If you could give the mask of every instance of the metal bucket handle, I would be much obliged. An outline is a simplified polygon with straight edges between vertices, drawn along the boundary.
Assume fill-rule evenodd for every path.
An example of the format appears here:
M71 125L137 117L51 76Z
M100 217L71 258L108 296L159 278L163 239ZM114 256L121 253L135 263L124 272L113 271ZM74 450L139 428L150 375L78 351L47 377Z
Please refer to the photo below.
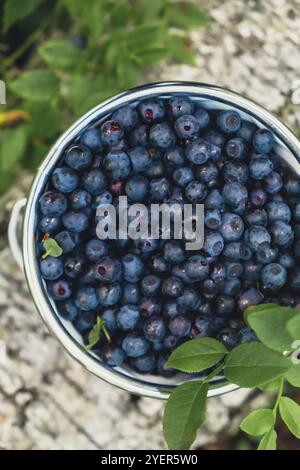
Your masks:
M13 207L8 227L8 239L11 251L14 258L19 267L24 271L24 267L22 251L20 240L19 231L20 225L22 221L22 212L27 202L27 198L23 198L16 202Z

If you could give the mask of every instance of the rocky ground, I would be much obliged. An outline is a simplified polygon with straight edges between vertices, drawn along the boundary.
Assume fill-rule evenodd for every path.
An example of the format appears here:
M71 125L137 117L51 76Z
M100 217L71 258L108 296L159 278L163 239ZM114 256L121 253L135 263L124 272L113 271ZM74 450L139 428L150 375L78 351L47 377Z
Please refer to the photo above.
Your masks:
M0 367L0 448L9 449L160 449L164 447L161 429L162 402L143 398L139 399L100 381L86 372L66 355L55 339L50 336L43 325L30 298L23 275L13 260L7 245L6 232L8 218L13 202L22 196L28 187L31 178L24 174L19 182L0 202L0 332L7 345L8 354L7 365ZM210 28L191 33L191 40L197 51L197 67L169 65L148 74L143 81L175 80L190 80L213 83L233 89L248 96L279 116L299 132L300 126L300 69L300 5L298 0L270 0L266 2L234 0L226 1L212 0L206 3L213 19ZM240 417L243 413L267 400L263 395L253 395L243 389L231 394L210 400L207 424L198 436L196 447L223 448L233 445L229 441L236 434Z

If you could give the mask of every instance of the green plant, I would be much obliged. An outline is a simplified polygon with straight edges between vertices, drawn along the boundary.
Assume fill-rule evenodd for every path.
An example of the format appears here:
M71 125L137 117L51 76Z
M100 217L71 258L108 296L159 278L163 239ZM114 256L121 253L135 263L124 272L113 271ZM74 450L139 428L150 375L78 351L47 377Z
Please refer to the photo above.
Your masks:
M149 8L149 0L87 0L83 2L76 0L27 0L23 2L16 0L5 0L2 15L2 31L0 35L0 76L8 86L8 110L0 114L1 141L0 146L1 181L0 192L6 190L13 180L16 163L31 169L36 168L51 144L74 119L109 96L136 85L143 71L158 64L167 59L190 64L194 64L194 54L186 32L191 28L208 26L210 20L209 15L191 1L165 0L152 0ZM15 45L15 37L20 37L21 43Z
M277 391L277 397L274 406L269 409L257 409L244 418L240 426L243 431L252 436L261 438L259 443L258 450L276 450L277 434L275 428L278 415L280 416L292 434L300 440L300 406L288 397L283 396L285 384L287 383L294 387L300 387L300 340L300 311L295 309L271 304L264 304L259 306L248 308L245 314L245 321L256 333L259 341L240 345L229 352L220 342L210 338L193 339L179 346L170 356L168 362L169 367L185 372L201 372L210 367L215 366L212 372L202 380L192 380L177 386L171 394L166 405L163 421L164 435L169 448L174 450L187 449L191 446L195 438L197 430L205 420L208 388L210 379L222 373L228 381L241 387L250 388L258 388L263 391Z

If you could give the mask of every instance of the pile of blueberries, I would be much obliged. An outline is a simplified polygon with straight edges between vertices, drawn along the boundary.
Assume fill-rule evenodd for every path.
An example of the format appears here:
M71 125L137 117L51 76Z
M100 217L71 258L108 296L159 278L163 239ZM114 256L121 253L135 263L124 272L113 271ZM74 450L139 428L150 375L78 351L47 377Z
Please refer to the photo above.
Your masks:
M152 98L116 109L102 124L87 129L65 151L58 166L54 168L39 202L37 243L41 274L46 282L48 293L56 303L60 316L71 321L87 345L89 334L99 316L104 319L111 341L102 333L92 351L111 367L126 365L139 372L170 377L176 372L166 366L167 358L176 347L188 339L206 336L215 337L229 348L256 339L254 334L243 322L243 311L249 306L269 302L295 307L300 301L300 182L282 162L274 148L274 136L270 131L242 118L236 110L206 110L195 100L182 94L168 98ZM205 204L205 243L200 251L185 251L185 240L144 239L134 240L99 240L96 235L96 209L102 204L117 204L119 195L127 195L129 203L141 202L146 205L163 202L200 203ZM41 258L44 238L54 238L63 251L62 256Z

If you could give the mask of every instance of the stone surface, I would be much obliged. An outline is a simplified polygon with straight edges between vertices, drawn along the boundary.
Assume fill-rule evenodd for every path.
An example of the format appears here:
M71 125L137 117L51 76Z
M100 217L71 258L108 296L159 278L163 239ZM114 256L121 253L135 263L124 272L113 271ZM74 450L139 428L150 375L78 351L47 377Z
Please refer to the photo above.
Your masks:
M14 201L21 197L32 177L25 175L19 182L0 202L0 335L7 345L8 356L6 366L0 366L0 448L9 449L159 449L164 448L161 426L163 403L145 398L138 399L93 377L67 356L56 340L47 332L38 315L30 297L23 274L13 261L5 235L8 217ZM177 80L191 80L218 84L243 93L276 114L294 128L300 127L300 95L299 54L300 5L298 0L270 0L262 4L255 1L232 0L228 1L212 0L206 3L214 21L207 30L194 31L191 35L191 41L197 51L196 66L168 64L146 75L142 81ZM215 445L218 439L236 434L241 416L256 404L262 405L266 399L262 394L258 397L246 390L240 390L233 393L209 400L208 420L203 429L199 432L195 446Z

